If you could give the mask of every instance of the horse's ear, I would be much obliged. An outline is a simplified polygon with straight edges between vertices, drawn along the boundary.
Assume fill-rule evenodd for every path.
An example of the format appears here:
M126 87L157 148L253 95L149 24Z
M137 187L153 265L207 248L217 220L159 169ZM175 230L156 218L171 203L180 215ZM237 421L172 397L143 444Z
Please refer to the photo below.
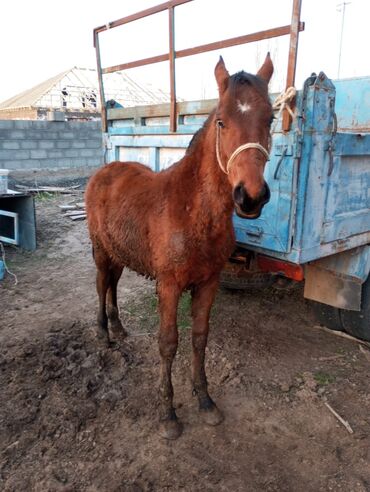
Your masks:
M272 76L274 69L272 61L270 55L269 51L268 53L263 64L257 73L257 75L268 83L269 83L270 80Z
M218 86L220 96L221 95L225 92L228 86L229 77L229 73L226 68L223 59L221 55L220 58L215 68L215 76Z

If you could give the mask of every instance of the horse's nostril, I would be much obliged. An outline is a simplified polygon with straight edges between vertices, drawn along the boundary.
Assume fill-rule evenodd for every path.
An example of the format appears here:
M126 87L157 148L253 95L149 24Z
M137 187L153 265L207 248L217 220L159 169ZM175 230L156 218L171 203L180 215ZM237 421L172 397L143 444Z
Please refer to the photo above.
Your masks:
M233 198L235 203L241 206L243 203L245 199L246 195L244 187L241 183L234 188L233 194Z
M264 190L263 200L264 204L269 202L271 194L270 191L269 187L266 182L265 185L265 192Z

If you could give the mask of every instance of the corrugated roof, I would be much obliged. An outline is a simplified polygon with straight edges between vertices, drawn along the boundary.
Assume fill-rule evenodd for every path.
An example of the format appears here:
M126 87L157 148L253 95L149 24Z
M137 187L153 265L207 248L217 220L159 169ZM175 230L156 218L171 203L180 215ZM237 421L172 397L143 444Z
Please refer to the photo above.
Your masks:
M86 111L96 111L100 106L99 92L97 72L93 69L75 67L59 74L26 91L0 103L0 110L20 108L43 108ZM105 76L104 90L106 100L113 99L126 107L137 105L169 102L170 98L168 94L147 84L140 84L122 71Z

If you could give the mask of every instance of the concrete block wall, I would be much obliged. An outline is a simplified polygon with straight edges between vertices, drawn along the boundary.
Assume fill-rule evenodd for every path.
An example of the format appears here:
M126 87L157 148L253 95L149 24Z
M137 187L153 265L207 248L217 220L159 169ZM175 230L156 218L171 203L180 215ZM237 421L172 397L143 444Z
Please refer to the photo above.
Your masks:
M18 120L0 120L0 168L21 171L91 167L97 167L103 164L103 155L101 126L99 121L77 122L34 121Z

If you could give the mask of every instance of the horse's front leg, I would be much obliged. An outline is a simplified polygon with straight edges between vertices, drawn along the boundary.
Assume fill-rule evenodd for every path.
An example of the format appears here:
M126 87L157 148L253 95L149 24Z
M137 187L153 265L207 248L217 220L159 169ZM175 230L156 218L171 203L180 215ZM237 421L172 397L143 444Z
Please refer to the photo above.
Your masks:
M192 342L193 352L192 369L193 391L198 397L200 413L205 423L209 425L216 425L222 422L223 416L209 395L207 387L207 381L204 364L205 358L205 350L207 342L209 327L209 318L210 312L218 286L218 276L212 278L208 281L195 287L192 292L192 316L193 320L192 331Z
M161 358L160 371L159 399L160 401L160 420L159 433L161 437L168 439L176 439L181 435L182 427L177 418L173 404L173 388L171 378L171 372L173 360L176 354L178 342L177 320L177 311L178 303L181 292L176 286L175 282L164 281L158 281L157 288L159 299L160 322L159 341L159 349Z

